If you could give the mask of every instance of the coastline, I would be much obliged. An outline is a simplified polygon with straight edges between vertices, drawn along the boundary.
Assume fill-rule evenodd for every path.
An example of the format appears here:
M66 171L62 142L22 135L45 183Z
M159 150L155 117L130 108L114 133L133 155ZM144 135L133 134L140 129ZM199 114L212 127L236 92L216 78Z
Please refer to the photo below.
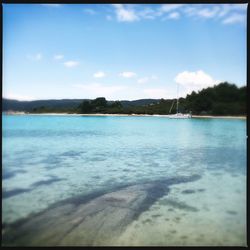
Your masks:
M9 115L27 115L44 116L42 115L51 116L114 116L125 117L129 116L142 117L163 117L168 118L169 115L162 115L156 114L152 115L146 114L104 114L100 113L90 114L86 114L68 113L38 113L40 114L30 113L18 112L15 112L11 113L4 113L2 114ZM221 116L203 115L192 115L192 118L197 118L202 119L200 118L210 119L208 118L214 119L218 118L219 119L245 119L248 117L244 116Z
M192 118L213 118L228 119L245 119L248 117L244 116L210 116L204 115L206 116L196 115L192 115Z

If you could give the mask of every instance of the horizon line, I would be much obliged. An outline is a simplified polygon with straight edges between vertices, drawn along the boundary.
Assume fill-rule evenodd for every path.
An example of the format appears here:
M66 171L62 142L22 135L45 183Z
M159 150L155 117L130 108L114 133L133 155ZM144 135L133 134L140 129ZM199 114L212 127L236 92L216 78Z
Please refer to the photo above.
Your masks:
M23 101L28 102L37 101L41 101L58 100L58 101L61 100L93 100L97 98L104 98L108 101L129 101L146 100L144 99L151 100L162 100L160 99L169 100L177 99L175 98L146 98L132 99L134 100L122 99L123 100L117 99L109 100L102 96L94 98L62 98L56 99L58 98L52 99L37 99L27 100L13 99L15 98L2 97L2 99L12 100L14 101L18 101L22 102ZM181 98L183 98L182 96Z

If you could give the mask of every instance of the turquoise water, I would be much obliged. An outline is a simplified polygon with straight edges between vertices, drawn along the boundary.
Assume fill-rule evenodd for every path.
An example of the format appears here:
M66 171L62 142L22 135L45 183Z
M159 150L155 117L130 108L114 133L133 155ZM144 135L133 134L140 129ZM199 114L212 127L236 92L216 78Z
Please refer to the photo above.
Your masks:
M99 190L115 190L115 188L123 185L139 183L168 177L200 175L206 186L200 187L206 190L207 195L212 194L214 185L210 189L208 185L219 176L231 176L221 184L227 192L231 192L231 177L238 181L234 189L238 190L238 197L244 197L245 191L246 161L246 120L234 119L171 119L160 117L107 117L61 116L3 115L3 129L2 138L3 152L2 185L3 191L2 208L2 217L3 223L10 223L34 213L41 211L57 201L81 194L90 194ZM245 223L245 215L243 210L238 210L243 212L236 213L241 218L243 230ZM223 209L223 204L216 203L219 210ZM205 183L207 175L212 176L210 181ZM198 204L200 199L192 201ZM228 195L225 199L232 199ZM243 207L246 200L242 200ZM234 198L237 199L237 191Z

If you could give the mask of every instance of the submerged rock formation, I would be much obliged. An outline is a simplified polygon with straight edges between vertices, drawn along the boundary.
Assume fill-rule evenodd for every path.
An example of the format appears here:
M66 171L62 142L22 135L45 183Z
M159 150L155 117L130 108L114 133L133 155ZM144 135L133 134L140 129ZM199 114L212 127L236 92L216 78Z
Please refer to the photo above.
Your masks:
M25 219L4 227L2 234L2 245L9 246L81 246L110 245L114 239L120 235L130 223L138 217L142 212L146 210L158 199L170 191L170 186L175 184L194 181L200 179L199 174L187 177L179 177L159 180L151 182L129 186L121 188L117 191L102 194L94 198L75 197L55 204L39 214L32 215Z

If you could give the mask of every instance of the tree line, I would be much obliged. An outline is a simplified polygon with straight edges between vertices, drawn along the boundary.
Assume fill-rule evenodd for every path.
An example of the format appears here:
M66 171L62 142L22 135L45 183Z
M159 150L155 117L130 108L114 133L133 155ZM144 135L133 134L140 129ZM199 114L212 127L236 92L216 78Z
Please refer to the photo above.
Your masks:
M238 87L234 84L223 82L217 85L203 89L197 92L193 91L184 98L179 98L179 112L186 113L192 112L192 114L199 115L246 115L246 86ZM33 108L32 112L36 113L59 112L86 114L102 113L105 114L158 114L169 114L169 111L172 106L171 113L176 113L176 109L177 99L163 99L148 101L140 104L140 100L136 100L136 105L125 105L125 101L108 101L103 97L99 97L93 100L83 100L80 104L75 107L65 108L51 108L44 105L39 107Z

